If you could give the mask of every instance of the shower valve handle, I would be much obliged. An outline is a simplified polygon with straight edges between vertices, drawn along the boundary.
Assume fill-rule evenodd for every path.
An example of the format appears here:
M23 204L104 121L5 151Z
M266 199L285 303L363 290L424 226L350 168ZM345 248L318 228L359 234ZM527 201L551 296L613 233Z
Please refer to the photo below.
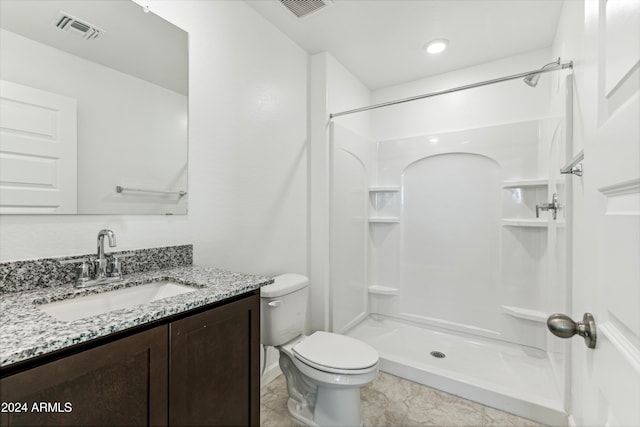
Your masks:
M584 313L582 322L576 322L566 315L559 313L554 313L547 320L547 326L551 333L561 338L570 338L577 334L578 335L583 337L588 348L595 348L597 339L595 321L593 315L590 313Z
M540 205L536 204L536 218L539 218L539 212L542 211L553 211L553 219L556 220L557 218L557 212L559 208L558 197L557 193L554 193L552 197L552 201L551 203L543 204Z

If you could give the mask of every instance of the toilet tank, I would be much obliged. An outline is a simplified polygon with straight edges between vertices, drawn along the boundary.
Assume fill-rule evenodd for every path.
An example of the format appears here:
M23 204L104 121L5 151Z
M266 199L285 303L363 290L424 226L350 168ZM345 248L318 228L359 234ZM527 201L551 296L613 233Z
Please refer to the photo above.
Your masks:
M309 279L304 275L289 273L274 277L274 283L261 288L261 344L271 346L276 346L284 344L305 333Z

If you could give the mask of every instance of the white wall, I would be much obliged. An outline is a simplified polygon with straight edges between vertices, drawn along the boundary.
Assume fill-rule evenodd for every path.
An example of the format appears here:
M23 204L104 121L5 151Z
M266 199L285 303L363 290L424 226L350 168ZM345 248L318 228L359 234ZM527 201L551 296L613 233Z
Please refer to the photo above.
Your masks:
M329 228L330 169L329 114L370 104L370 91L328 53L320 53L311 57L310 70L311 74L310 87L310 133L311 137L309 170L310 186L310 249L310 272L311 285L309 313L311 330L330 330L330 274L329 267L330 255ZM366 136L370 133L370 120L368 112L354 116L335 118L336 123L359 135Z
M330 330L339 333L343 333L364 319L368 313L367 254L369 227L366 214L370 203L369 189L372 171L375 167L374 158L376 144L371 140L348 130L339 124L333 122L331 132L331 188L330 279L330 301L331 315Z
M195 263L251 273L271 275L286 272L307 273L307 134L306 119L307 97L307 54L241 1L181 1L157 0L143 2L154 12L189 32L190 71L189 76L189 213L185 216L102 215L45 216L3 215L0 219L0 260L4 261L94 252L97 231L103 228L111 228L118 237L118 250L187 243L194 243Z
M424 135L435 132L446 132L541 118L548 115L550 78L543 76L535 90L524 84L520 79L388 107L371 111L373 136L378 140ZM371 94L373 103L379 103L438 91L541 68L544 64L555 60L549 48L499 60L375 91Z

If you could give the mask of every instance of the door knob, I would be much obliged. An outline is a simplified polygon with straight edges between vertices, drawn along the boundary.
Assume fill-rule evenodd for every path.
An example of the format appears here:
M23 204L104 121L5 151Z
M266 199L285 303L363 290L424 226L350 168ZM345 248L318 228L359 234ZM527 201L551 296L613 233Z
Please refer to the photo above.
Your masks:
M595 348L597 339L595 321L593 315L590 313L584 313L582 322L576 322L566 315L559 313L554 313L547 320L548 329L555 335L561 338L570 338L576 334L583 337L588 348Z

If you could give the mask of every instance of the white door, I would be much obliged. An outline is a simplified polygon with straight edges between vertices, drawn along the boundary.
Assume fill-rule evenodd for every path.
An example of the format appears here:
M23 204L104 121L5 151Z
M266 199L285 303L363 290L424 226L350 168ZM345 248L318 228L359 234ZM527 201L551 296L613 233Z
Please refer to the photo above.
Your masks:
M593 313L597 327L597 345L594 350L588 349L575 337L572 344L574 366L572 383L574 394L583 397L582 401L574 401L574 417L577 425L610 426L640 426L640 92L640 3L636 0L608 0L588 4L588 16L593 17L596 29L598 50L594 60L584 66L593 66L593 81L594 123L583 126L590 131L584 138L583 214L584 226L575 231L585 234L582 240L584 259L582 280L573 284L574 320L581 319L583 311Z
M76 100L30 87L6 81L0 81L0 213L40 214L59 213L76 213L77 202L76 187L77 170L76 157L77 135Z

